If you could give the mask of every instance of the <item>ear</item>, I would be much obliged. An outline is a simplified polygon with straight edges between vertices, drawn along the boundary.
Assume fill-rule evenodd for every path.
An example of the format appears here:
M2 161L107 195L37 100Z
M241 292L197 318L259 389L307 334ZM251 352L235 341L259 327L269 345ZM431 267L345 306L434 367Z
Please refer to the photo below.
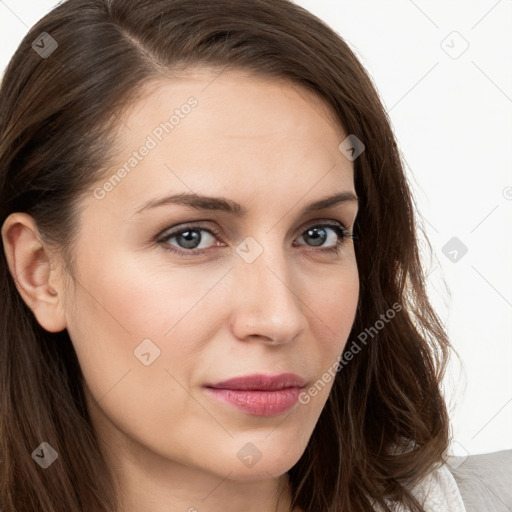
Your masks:
M59 332L66 328L66 320L63 307L63 287L52 266L51 256L42 241L34 219L26 213L17 212L9 215L2 226L2 239L8 265L18 290L23 299L33 312L39 324L46 330L50 332Z

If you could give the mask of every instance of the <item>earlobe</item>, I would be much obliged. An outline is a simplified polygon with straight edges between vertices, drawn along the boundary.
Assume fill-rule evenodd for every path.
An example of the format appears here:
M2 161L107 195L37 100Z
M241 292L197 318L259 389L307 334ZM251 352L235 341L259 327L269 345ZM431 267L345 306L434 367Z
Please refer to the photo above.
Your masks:
M19 211L8 216L2 227L2 239L8 265L17 288L24 301L31 309L40 325L49 332L59 332L66 328L66 320L62 302L63 296L63 290L59 281L55 281L54 272L51 267L51 258L44 246L39 235L36 223L30 215Z

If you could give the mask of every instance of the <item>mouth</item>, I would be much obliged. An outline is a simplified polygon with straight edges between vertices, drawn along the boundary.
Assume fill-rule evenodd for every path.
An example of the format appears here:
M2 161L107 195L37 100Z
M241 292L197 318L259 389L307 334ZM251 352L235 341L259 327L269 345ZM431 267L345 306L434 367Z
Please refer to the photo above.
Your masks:
M306 383L304 379L297 375L288 373L279 375L268 375L260 374L234 378L212 384L208 384L202 387L207 394L226 404L234 407L250 415L271 417L280 414L290 409L297 403L299 395Z

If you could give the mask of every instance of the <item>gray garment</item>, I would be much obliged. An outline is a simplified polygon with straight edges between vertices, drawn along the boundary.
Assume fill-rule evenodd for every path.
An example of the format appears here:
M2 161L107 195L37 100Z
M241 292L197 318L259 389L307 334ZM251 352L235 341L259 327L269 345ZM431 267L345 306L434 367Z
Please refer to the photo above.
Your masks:
M507 450L479 455L472 455L465 457L452 457L448 466L457 483L466 508L467 512L512 512L512 450Z

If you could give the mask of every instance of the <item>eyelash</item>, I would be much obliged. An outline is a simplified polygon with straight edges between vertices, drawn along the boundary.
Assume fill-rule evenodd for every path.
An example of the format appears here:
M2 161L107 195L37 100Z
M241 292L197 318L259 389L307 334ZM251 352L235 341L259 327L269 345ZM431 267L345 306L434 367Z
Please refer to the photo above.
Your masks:
M168 244L169 240L179 235L188 231L206 231L217 238L221 236L220 230L213 228L206 228L200 225L192 225L181 227L180 229L167 233L163 236L157 237L156 242L161 244L164 250L174 253L182 257L187 257L204 254L208 249L192 250L177 250ZM327 223L313 224L306 227L300 236L310 229L315 228L322 228L327 227L332 229L339 236L335 246L324 249L320 249L316 251L339 254L345 239L355 239L346 226L339 222L331 222Z

